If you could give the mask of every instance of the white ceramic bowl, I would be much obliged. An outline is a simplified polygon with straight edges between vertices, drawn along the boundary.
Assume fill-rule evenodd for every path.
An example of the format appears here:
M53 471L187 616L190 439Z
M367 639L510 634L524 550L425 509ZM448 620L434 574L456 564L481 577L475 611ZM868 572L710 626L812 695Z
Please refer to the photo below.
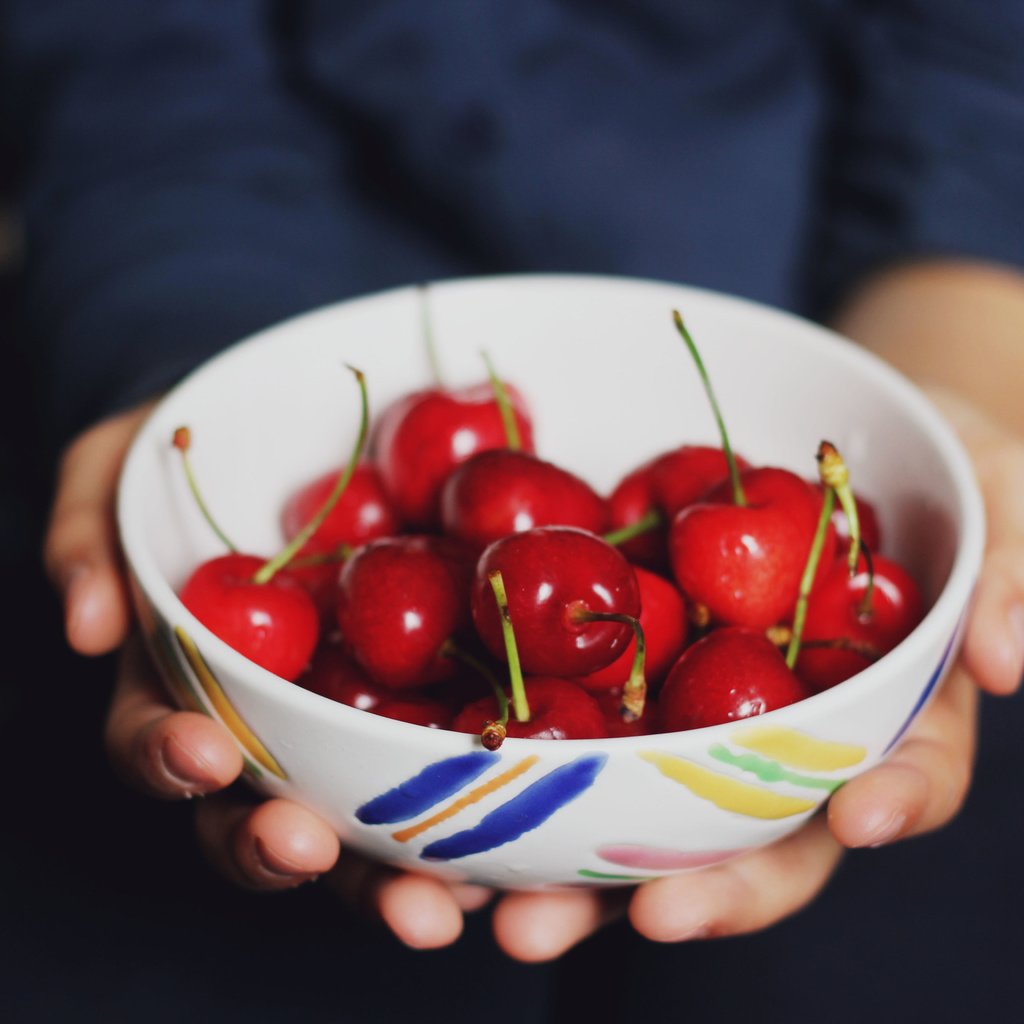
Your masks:
M957 646L983 545L983 512L966 457L942 419L912 386L859 348L816 326L745 301L673 285L599 277L523 276L438 283L431 288L434 329L447 383L456 386L482 379L481 347L533 406L538 452L608 491L625 472L654 454L685 442L717 443L714 424L696 374L670 320L673 307L681 310L704 355L737 450L756 463L783 465L813 478L817 443L828 437L845 455L857 490L877 505L889 553L906 563L923 588L930 611L910 637L868 670L828 691L755 720L683 733L593 741L507 741L498 753L485 752L473 736L420 728L340 705L277 678L224 645L183 607L174 593L198 561L222 552L195 509L168 438L183 423L194 431L194 462L209 504L241 549L269 553L280 547L279 510L290 490L347 459L359 415L347 361L366 371L373 410L430 380L415 288L394 291L312 312L236 345L194 372L162 401L133 444L118 496L120 526L141 619L168 685L179 702L222 720L243 746L248 778L261 793L297 800L322 814L348 844L393 865L506 888L621 884L709 864L778 839L800 827L842 782L873 766L890 751L943 677Z

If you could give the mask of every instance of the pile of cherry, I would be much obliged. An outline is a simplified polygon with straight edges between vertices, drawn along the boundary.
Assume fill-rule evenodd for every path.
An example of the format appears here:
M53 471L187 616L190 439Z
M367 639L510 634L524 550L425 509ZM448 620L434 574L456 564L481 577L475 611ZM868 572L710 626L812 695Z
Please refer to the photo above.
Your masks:
M204 506L191 471L187 427L174 434L196 501L229 552L197 567L180 592L184 605L227 644L282 678L367 712L437 728L474 733L492 750L509 736L540 738L595 738L698 728L760 714L796 702L862 670L902 640L922 618L922 602L912 578L898 564L877 554L880 530L871 504L853 496L840 454L826 441L818 448L819 479L813 482L785 469L753 466L733 454L705 368L681 319L674 324L691 352L721 432L721 448L683 444L636 467L605 498L577 476L535 455L528 404L487 365L490 380L459 391L435 386L400 397L370 426L364 375L354 370L362 401L362 428L349 462L288 496L281 516L288 547L271 559L238 552Z

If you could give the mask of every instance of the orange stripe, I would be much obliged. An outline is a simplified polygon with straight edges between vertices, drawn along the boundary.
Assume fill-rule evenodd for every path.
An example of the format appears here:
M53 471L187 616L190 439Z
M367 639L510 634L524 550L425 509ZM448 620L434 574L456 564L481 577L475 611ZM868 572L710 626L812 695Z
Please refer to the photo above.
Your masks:
M529 770L540 759L535 754L526 758L511 768L456 800L443 810L416 825L399 831L392 835L397 842L406 842L441 822L446 820L467 807L477 802Z

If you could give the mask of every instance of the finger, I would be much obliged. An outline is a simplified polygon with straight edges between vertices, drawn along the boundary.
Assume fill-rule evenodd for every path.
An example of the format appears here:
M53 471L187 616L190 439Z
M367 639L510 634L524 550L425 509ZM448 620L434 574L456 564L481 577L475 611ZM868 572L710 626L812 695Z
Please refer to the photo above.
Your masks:
M248 794L230 793L197 804L196 825L200 847L213 865L232 881L247 888L268 891L288 889L315 878L333 868L339 853L339 840L329 825L308 809L287 800L275 799L254 805Z
M817 816L795 834L772 845L720 865L657 880L638 887L629 906L629 919L638 933L653 941L670 942L745 934L768 927L809 903L825 884L841 857L841 848L829 832L823 816Z
M533 963L555 959L623 913L629 896L623 891L603 891L579 889L560 892L511 893L503 897L494 910L493 928L496 941L505 953L516 960Z
M138 637L132 637L123 652L105 731L105 741L109 757L117 773L131 785L154 796L173 799L208 793L225 787L237 778L242 769L242 757L237 745L225 729L211 718L195 712L177 712L170 707Z
M964 657L967 668L980 687L994 694L1008 694L1019 688L1024 670L1024 441L977 409L945 391L932 394L954 425L968 449L986 503L987 547L964 643Z
M114 514L117 481L127 448L148 410L148 405L105 421L79 437L66 452L61 463L53 509L44 547L44 560L50 578L65 602L65 629L71 646L83 654L100 654L112 650L124 640L130 624L129 600L124 584L119 555Z
M976 739L978 695L969 675L961 665L956 665L932 704L923 712L898 748L886 762L846 784L831 798L828 813L830 827L840 842L849 847L877 846L942 827L960 810L970 783Z
M463 915L457 890L480 890L475 886L450 886L438 879L399 871L374 862L347 850L327 879L328 884L348 905L383 923L404 944L415 949L442 948L456 941L463 930Z
M971 617L964 643L964 659L969 670L983 689L997 695L1007 695L1019 689L1024 673L1024 543L1020 544L991 547L986 557L975 595ZM1024 502L1020 513L1024 522Z
M454 884L449 887L453 897L461 910L465 913L471 913L482 909L490 903L494 896L494 890L482 886L467 883L463 884Z

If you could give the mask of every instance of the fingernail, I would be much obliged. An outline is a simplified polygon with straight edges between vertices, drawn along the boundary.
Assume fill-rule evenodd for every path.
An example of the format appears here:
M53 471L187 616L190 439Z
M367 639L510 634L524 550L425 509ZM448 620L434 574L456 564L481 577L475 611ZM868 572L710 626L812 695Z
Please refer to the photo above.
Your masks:
M906 824L907 819L906 814L901 812L896 812L878 822L875 826L866 830L866 839L859 845L863 847L876 848L893 841L901 832Z
M202 772L197 763L200 759L194 751L188 750L180 744L174 736L166 736L160 746L159 755L162 770L171 780L184 789L183 796L189 799L197 795L202 795L211 784L211 779Z
M275 878L288 880L297 885L314 879L319 876L311 873L297 872L294 865L279 856L257 836L254 841L257 862L262 871Z

